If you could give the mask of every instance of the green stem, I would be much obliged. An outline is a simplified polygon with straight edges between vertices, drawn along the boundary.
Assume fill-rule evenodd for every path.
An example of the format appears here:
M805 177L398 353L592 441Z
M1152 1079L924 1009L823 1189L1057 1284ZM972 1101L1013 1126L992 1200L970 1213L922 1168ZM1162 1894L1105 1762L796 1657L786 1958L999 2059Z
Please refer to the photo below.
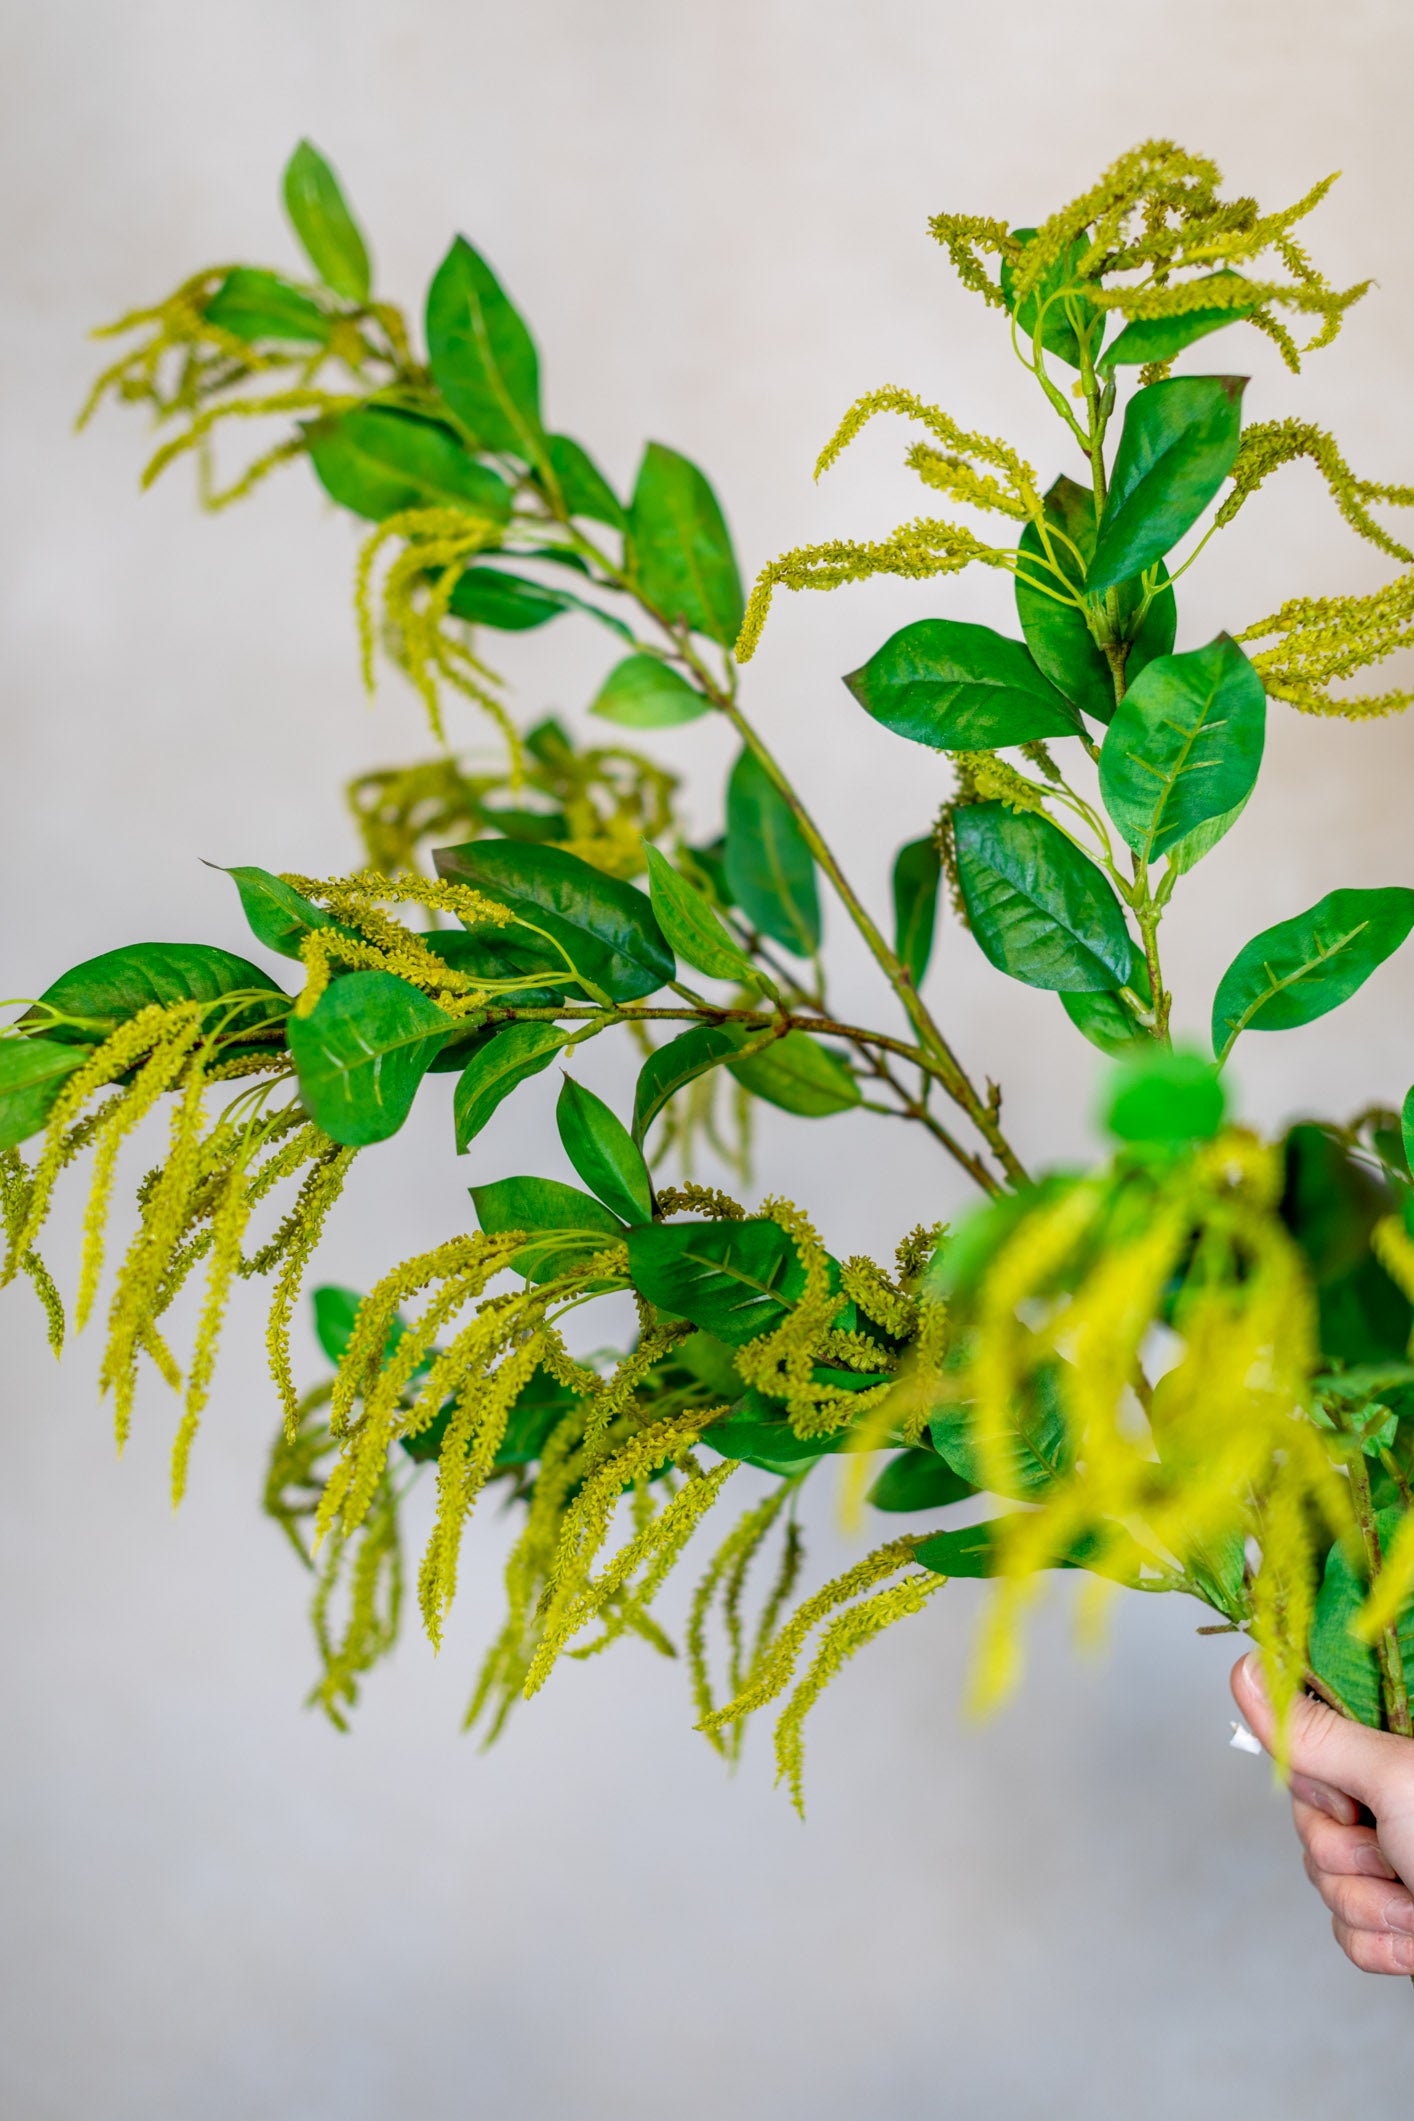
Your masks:
M1397 1625L1391 1625L1381 1633L1376 1646L1381 1673L1385 1721L1391 1731L1406 1737L1414 1737L1414 1724L1411 1720L1409 1697ZM1372 1588L1382 1572L1383 1556L1364 1453L1360 1449L1350 1464L1349 1476Z

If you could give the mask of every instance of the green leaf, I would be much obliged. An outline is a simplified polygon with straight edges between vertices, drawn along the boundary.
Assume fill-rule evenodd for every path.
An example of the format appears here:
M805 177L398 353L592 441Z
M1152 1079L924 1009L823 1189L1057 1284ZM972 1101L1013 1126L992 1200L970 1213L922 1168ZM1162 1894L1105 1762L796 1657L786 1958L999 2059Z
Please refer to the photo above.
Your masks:
M578 599L528 579L490 567L480 566L466 569L457 579L448 607L451 615L464 621L510 632L533 630L577 607Z
M495 1470L529 1465L539 1458L550 1435L571 1409L580 1404L578 1396L541 1368L537 1367L512 1403L503 1438L493 1461ZM456 1402L450 1399L427 1427L413 1436L400 1439L403 1451L416 1462L437 1460Z
M1149 1035L1137 1021L1116 990L1103 993L1061 993L1059 999L1066 1014L1089 1042L1112 1058L1125 1058L1137 1051L1147 1050L1153 1043ZM1151 998L1151 987L1143 954L1135 944L1128 987L1147 1004Z
M980 625L943 619L924 619L895 632L866 664L844 678L845 685L870 715L895 734L935 749L989 749L1078 733L1080 725L1073 708L1037 666L1026 646Z
M732 1057L740 1048L743 1034L734 1026L702 1024L681 1033L649 1056L639 1075L635 1093L633 1139L641 1145L654 1120L676 1093L697 1077Z
M1105 655L1092 636L1079 604L1063 602L1037 583L1082 594L1097 535L1093 492L1062 475L1045 495L1044 516L1058 534L1051 537L1051 550L1062 579L1057 580L1037 526L1028 522L1020 536L1018 551L1026 565L1015 574L1015 603L1028 648L1041 671L1074 706L1101 723L1108 723L1115 708L1114 677ZM1149 661L1172 650L1176 629L1176 603L1162 561L1157 570L1161 585L1141 619L1144 588L1137 580L1118 587L1118 635L1129 643L1125 674L1130 683Z
M269 339L323 345L330 337L333 321L308 295L270 272L239 266L227 274L204 308L207 322L249 344Z
M336 1365L341 1361L349 1343L363 1298L358 1291L336 1285L323 1285L312 1292L316 1336L326 1358ZM383 1353L385 1363L407 1333L407 1325L400 1316L395 1316L389 1330ZM439 1351L428 1350L411 1374L410 1383L424 1376L431 1367Z
M605 1102L566 1075L557 1103L556 1116L560 1139L571 1164L595 1195L625 1223L647 1222L653 1216L653 1192L649 1171L637 1143Z
M1244 797L1241 803L1193 828L1173 844L1168 851L1169 868L1177 874L1185 874L1194 867L1221 841L1237 822L1245 809L1248 798Z
M455 1021L410 983L380 969L347 973L330 984L307 1017L290 1016L286 1036L298 1075L301 1100L313 1120L337 1142L362 1147L388 1139L404 1124L421 1081Z
M710 704L700 691L659 658L646 654L633 654L616 664L605 680L589 711L624 727L649 728L673 726L693 721L710 711Z
M778 1224L764 1219L639 1226L628 1233L630 1273L635 1287L652 1303L736 1348L778 1326L804 1291L806 1275L794 1243Z
M708 1334L696 1330L674 1350L676 1358L691 1375L724 1400L737 1401L747 1389L729 1347Z
M1014 1501L1038 1500L1069 1469L1071 1457L1067 1429L1053 1376L1043 1372L1028 1392L1013 1405L1009 1430L984 1454L978 1447L969 1406L947 1406L927 1426L932 1445L964 1480Z
M470 929L424 932L421 942L452 968L466 973L479 983L496 984L498 1002L513 1002L521 1008L552 1007L566 999L563 957L552 943L519 927L494 927L487 925Z
M1221 1080L1213 1064L1197 1053L1159 1049L1150 1042L1150 1052L1122 1067L1107 1093L1104 1123L1113 1137L1125 1142L1182 1142L1212 1138L1223 1124L1226 1100Z
M986 1578L999 1573L1005 1519L996 1519L954 1531L942 1532L919 1544L913 1559L939 1575L961 1578ZM1054 1556L1044 1566L1063 1569L1086 1568L1127 1584L1137 1580L1128 1563L1128 1541L1122 1541L1120 1556L1112 1552L1108 1538L1084 1532L1072 1540L1066 1552Z
M1401 1109L1401 1138L1406 1161L1410 1169L1414 1171L1414 1086L1405 1095Z
M546 455L568 515L604 523L619 531L626 530L627 515L609 485L580 444L567 436L557 434L547 437Z
M1128 406L1086 589L1095 596L1136 575L1168 553L1208 505L1231 470L1239 444L1241 398L1246 379L1234 377L1187 377L1160 381L1138 391Z
M618 1003L642 999L674 979L677 965L655 919L649 899L633 885L605 874L562 848L485 840L433 851L439 876L468 883L509 908L517 917L565 949L570 965L599 993Z
M865 1499L876 1509L891 1512L915 1512L942 1508L978 1492L932 1450L911 1447L896 1454L871 1486Z
M521 1229L531 1234L531 1241L512 1256L510 1265L532 1282L546 1282L579 1266L624 1234L624 1225L600 1201L574 1187L555 1181L523 1175L469 1188L481 1230L491 1235Z
M728 1062L729 1072L752 1094L791 1113L808 1117L830 1116L860 1104L861 1089L843 1059L801 1030L791 1030L759 1051Z
M1260 933L1241 950L1220 981L1213 1007L1212 1028L1214 1050L1221 1062L1242 1031L1275 1031L1307 1024L1345 1002L1405 940L1414 924L1414 890L1393 886L1373 889L1348 889L1332 892L1307 911Z
M767 1411L770 1404L754 1391L746 1393L724 1418L711 1424L701 1435L701 1444L722 1456L783 1477L800 1475L825 1456L838 1451L848 1438L845 1430L826 1436L798 1437L785 1417L772 1418Z
M813 956L820 944L820 912L814 860L790 806L753 752L744 748L729 778L726 800L727 823L725 869L730 893L753 927L802 957Z
M387 408L369 405L341 417L311 421L305 429L309 457L322 486L335 502L367 520L380 521L407 508L453 507L503 526L510 518L511 499L508 487L497 474L475 460L445 426Z
M714 492L702 472L685 457L659 443L649 443L640 467L629 514L632 563L643 598L670 624L680 622L731 650L744 614L744 596L729 534Z
M763 977L730 937L706 897L655 848L646 844L651 906L658 925L677 957L693 968L713 978L749 985L761 983Z
M367 302L370 291L370 263L364 240L349 210L333 170L307 138L299 143L286 167L283 182L284 202L294 230L320 279L336 294L355 303Z
M145 1007L190 1001L215 1004L232 995L255 992L250 1005L233 1010L226 1026L228 1035L252 1035L269 1027L268 1037L279 1037L290 998L259 967L231 953L207 945L149 943L122 947L84 962L65 973L49 987L22 1021L33 1022L46 1036L67 1044L98 1044ZM49 1009L82 1021L71 1024L52 1024L45 1020Z
M525 1081L542 1071L567 1042L570 1034L552 1023L531 1021L510 1024L499 1030L490 1042L473 1053L459 1079L453 1096L457 1154L464 1153L503 1100Z
M1328 1554L1311 1630L1309 1654L1312 1670L1359 1722L1377 1729L1384 1727L1382 1690L1376 1650L1351 1634L1350 1629L1368 1594L1368 1577L1362 1555L1358 1569L1339 1541ZM1398 1626L1399 1643L1407 1664L1414 1659L1414 1604L1412 1600L1401 1614ZM1378 1512L1375 1522L1383 1548L1392 1540L1404 1513L1397 1507Z
M83 1048L39 1036L0 1038L0 1150L10 1150L42 1129L69 1073L83 1065L87 1057Z
M539 404L538 360L530 334L487 263L463 237L457 236L428 289L426 326L429 362L434 380L445 401L480 446L507 452L534 465L544 460L546 449Z
M258 942L281 955L299 961L303 941L313 931L336 925L331 915L271 873L254 866L238 866L225 871L236 884L245 917Z
M896 858L891 876L895 921L895 952L907 970L915 988L921 985L931 956L941 872L940 852L934 835L904 844Z
M1075 368L1081 365L1080 343L1071 315L1084 327L1092 324L1096 314L1082 293L1059 297L1059 290L1075 280L1076 265L1090 247L1090 237L1083 232L1071 241L1061 256L1046 269L1018 306L1013 298L1016 269L1004 258L999 271L1000 290L1007 307L1013 313L1019 336L1029 350L1034 343L1038 315L1041 319L1041 345ZM1012 228L1011 236L1027 246L1037 236L1036 228Z
M1255 306L1255 293L1242 275L1222 270L1195 284L1225 297L1220 306L1191 310L1179 315L1133 319L1099 358L1098 367L1105 371L1120 365L1167 363L1188 346L1221 327L1242 320L1250 307Z
M1128 846L1146 862L1160 858L1189 833L1244 804L1257 780L1264 744L1266 702L1261 678L1236 643L1223 633L1204 648L1152 661L1128 689L1106 732L1099 763L1100 789L1105 806Z
M1011 812L997 801L962 808L955 814L954 829L959 881L969 920L980 947L994 965L1025 984L1061 992L1112 990L1128 981L1132 962L1132 943L1119 902L1101 871L1046 818L1034 812Z

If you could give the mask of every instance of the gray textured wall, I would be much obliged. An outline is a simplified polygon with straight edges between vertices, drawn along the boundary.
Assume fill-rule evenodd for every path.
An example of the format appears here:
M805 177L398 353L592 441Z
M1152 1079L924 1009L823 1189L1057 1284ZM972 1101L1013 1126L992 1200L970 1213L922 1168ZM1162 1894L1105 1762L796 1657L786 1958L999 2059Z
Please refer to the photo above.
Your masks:
M1263 1769L1224 1750L1228 1645L1195 1639L1196 1610L1122 1606L1107 1662L1078 1663L1059 1608L1040 1627L1027 1692L984 1731L957 1717L973 1604L960 1588L863 1659L817 1715L808 1827L771 1790L760 1745L733 1783L691 1733L680 1675L634 1650L564 1674L487 1761L455 1735L460 1703L494 1600L499 1527L488 1517L441 1661L412 1636L344 1739L299 1710L309 1671L296 1570L254 1509L270 1415L253 1304L242 1308L181 1515L164 1503L170 1406L149 1395L125 1462L115 1465L86 1347L56 1373L24 1293L0 1305L6 1427L0 1565L6 1741L0 1779L0 2112L16 2121L378 2121L397 2113L542 2121L887 2121L923 2113L955 2121L1402 2112L1413 2024L1407 1988L1358 1978L1334 1954ZM93 359L82 332L206 258L291 255L276 201L279 165L304 130L339 161L377 245L386 285L413 302L455 224L487 248L537 328L555 423L582 433L621 481L650 433L707 463L727 499L746 565L832 527L884 527L915 504L885 433L814 490L808 467L841 407L872 382L907 381L1054 461L1045 427L923 231L943 203L1028 219L1145 133L1177 134L1272 201L1346 166L1312 238L1337 273L1384 283L1301 391L1257 353L1253 410L1302 409L1339 430L1356 465L1412 466L1411 14L1393 0L1022 0L987 10L956 0L719 0L707 9L569 0L289 0L218 9L207 0L63 0L11 15L5 34L4 612L3 985L24 994L93 950L153 934L242 943L234 904L197 858L332 869L351 855L334 788L356 766L415 754L418 718L391 686L371 713L358 695L348 604L352 538L299 475L228 518L198 522L184 477L139 500L135 423L109 414L81 445L67 431ZM1193 1025L1235 940L1339 884L1408 880L1404 804L1414 727L1318 726L1279 712L1250 818L1194 882L1172 957ZM924 828L939 777L848 710L837 676L934 597L888 585L783 608L751 677L751 699L876 898L894 845ZM1026 1151L1084 1152L1093 1069L1053 1002L998 981L955 934L939 953L937 1001L977 1067L1004 1073ZM764 1140L760 1180L806 1197L832 1236L881 1245L958 1197L900 1132L844 1121L823 1137L783 1119ZM1263 1120L1404 1089L1414 962L1406 959L1335 1019L1243 1055L1245 1108ZM1190 642L1297 589L1364 586L1376 575L1301 473L1249 515L1184 603ZM436 1108L365 1165L324 1259L354 1282L462 1224L467 1174ZM564 628L510 651L526 709L587 699L601 651ZM549 1093L506 1118L485 1155L500 1169L546 1167ZM711 783L725 749L700 725L662 748ZM946 609L1005 621L1001 586L950 587ZM871 1007L866 971L843 945L846 994Z

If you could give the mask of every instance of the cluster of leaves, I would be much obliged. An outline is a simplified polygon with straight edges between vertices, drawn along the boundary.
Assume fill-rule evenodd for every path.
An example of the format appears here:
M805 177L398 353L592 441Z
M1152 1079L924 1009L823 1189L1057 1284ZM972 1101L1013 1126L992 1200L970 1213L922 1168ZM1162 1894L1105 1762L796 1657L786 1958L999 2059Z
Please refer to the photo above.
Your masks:
M424 362L399 311L372 299L367 251L328 165L305 143L286 171L286 201L318 283L242 266L205 273L113 329L147 334L99 382L178 426L147 472L194 451L213 506L302 455L332 499L373 525L356 570L366 669L379 637L426 702L440 755L355 784L370 867L338 879L230 871L256 942L301 969L296 993L221 949L144 944L77 966L0 1036L0 1172L10 1274L29 1274L61 1339L63 1306L37 1247L58 1173L83 1151L95 1160L78 1314L93 1303L118 1149L161 1097L173 1099L170 1150L138 1190L140 1225L116 1282L103 1375L125 1429L142 1354L186 1396L173 1476L178 1492L233 1278L272 1274L270 1363L284 1409L266 1504L314 1571L321 1704L340 1722L399 1624L402 1497L433 1463L438 1500L417 1591L434 1642L455 1594L461 1534L482 1489L500 1482L524 1515L506 1570L507 1608L467 1716L494 1731L555 1664L631 1634L672 1653L653 1603L705 1516L745 1467L752 1494L701 1576L684 1640L702 1730L731 1754L751 1712L783 1697L776 1758L798 1801L803 1717L847 1657L955 1575L996 1577L977 1689L996 1699L1015 1671L1020 1611L1042 1570L1192 1595L1264 1646L1280 1699L1312 1684L1348 1714L1410 1730L1404 1659L1414 1642L1413 1106L1264 1143L1226 1121L1222 1072L1239 1036L1305 1025L1348 999L1414 927L1414 889L1338 889L1239 948L1212 999L1212 1058L1172 1047L1160 929L1180 883L1237 822L1259 775L1268 697L1323 711L1382 712L1408 696L1335 702L1329 688L1405 642L1414 572L1374 597L1299 601L1237 634L1177 653L1175 581L1273 470L1303 454L1318 463L1347 522L1395 559L1412 560L1369 513L1414 491L1355 480L1328 436L1289 421L1242 427L1243 378L1168 372L1189 346L1245 321L1301 362L1287 317L1312 317L1324 345L1362 289L1333 290L1291 234L1327 187L1276 215L1222 196L1211 164L1150 142L1037 229L945 215L933 227L965 284L1009 318L1014 348L1082 452L1084 479L1042 484L1018 453L896 387L861 399L822 455L822 469L882 409L919 424L907 462L931 489L1013 526L1004 547L940 518L785 555L745 598L721 507L695 464L652 442L625 502L578 443L545 427L534 341L483 257L458 237L428 290ZM903 627L844 683L882 729L952 761L954 792L895 857L891 939L872 916L738 696L775 588L831 587L883 571L926 580L978 560L1013 574L1020 638L938 616ZM983 1190L984 1206L950 1236L925 1221L891 1265L831 1254L799 1208L656 1179L649 1138L688 1148L718 1085L813 1121L866 1110L917 1126ZM395 1267L367 1294L319 1288L314 1313L333 1380L298 1395L288 1328L309 1261L353 1156L396 1135L429 1077L451 1072L454 1147L465 1153L504 1101L560 1059L559 1139L581 1185L525 1174L471 1187L477 1228ZM999 971L1058 997L1073 1027L1121 1065L1108 1107L1115 1154L1100 1171L1030 1180L1002 1129L1000 1092L976 1084L923 997L944 877L965 925ZM717 840L693 846L674 823L672 773L622 747L579 749L557 721L517 731L478 643L573 615L611 630L622 648L590 711L634 731L720 714L740 738ZM884 1452L871 1506L922 1520L798 1603L801 1485L824 1460ZM891 1015L882 1029L833 1014L822 959L822 878L876 961ZM640 1048L632 1109L622 1118L576 1078L574 1048L618 1028ZM449 690L487 708L507 737L506 765L482 771L445 748L441 714ZM609 1294L630 1295L639 1323L629 1349L591 1362L570 1352L565 1321ZM208 459L224 422L294 416L294 426L223 490ZM190 1359L177 1363L159 1322L198 1262L208 1278ZM244 1248L265 1196L299 1173L294 1201L263 1246ZM748 1620L749 1572L772 1544L775 1570ZM205 1102L230 1077L251 1078L208 1126Z

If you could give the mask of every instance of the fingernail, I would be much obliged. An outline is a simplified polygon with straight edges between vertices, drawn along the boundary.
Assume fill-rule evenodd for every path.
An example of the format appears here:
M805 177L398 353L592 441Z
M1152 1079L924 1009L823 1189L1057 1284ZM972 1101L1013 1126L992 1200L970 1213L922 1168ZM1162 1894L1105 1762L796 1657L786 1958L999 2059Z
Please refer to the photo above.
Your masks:
M1414 1900L1406 1893L1388 1901L1383 1918L1389 1930L1414 1934Z
M1369 1843L1359 1846L1354 1853L1357 1867L1363 1874L1389 1881L1395 1880L1398 1874L1383 1856L1382 1852L1376 1844Z
M1337 1821L1341 1821L1341 1813L1334 1797L1326 1786L1298 1773L1292 1773L1288 1786L1293 1796Z
M1267 1697L1259 1652L1253 1651L1248 1653L1244 1660L1244 1668L1246 1679L1261 1700L1266 1703Z
M1414 1971L1414 1936L1398 1934L1391 1938L1391 1956L1400 1968L1407 1971Z

